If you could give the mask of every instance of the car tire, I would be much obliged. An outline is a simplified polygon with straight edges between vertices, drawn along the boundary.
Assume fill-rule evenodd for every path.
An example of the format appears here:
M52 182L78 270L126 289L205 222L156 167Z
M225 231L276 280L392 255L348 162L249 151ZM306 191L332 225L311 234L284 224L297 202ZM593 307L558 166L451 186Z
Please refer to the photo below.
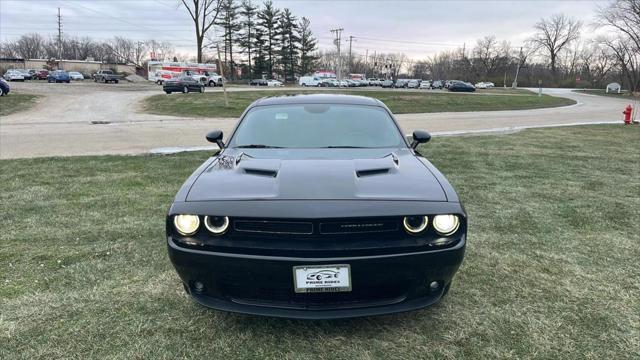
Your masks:
M4 96L5 94L4 95L4 91L1 87L0 90L0 96Z
M198 90L199 93L204 93L205 89L204 91L204 86L205 85L201 86Z
M208 83L208 86L211 87L215 87L216 85L214 81L212 80L211 79Z
M302 85L301 83L302 87L306 87L307 86L304 82Z
M67 80L66 83L70 83L70 80Z
M182 93L188 93L189 91L189 90L187 86L184 86L182 90Z
M119 80L114 80L114 83L118 84L119 82Z
M166 94L170 94L173 92L169 91L165 91Z

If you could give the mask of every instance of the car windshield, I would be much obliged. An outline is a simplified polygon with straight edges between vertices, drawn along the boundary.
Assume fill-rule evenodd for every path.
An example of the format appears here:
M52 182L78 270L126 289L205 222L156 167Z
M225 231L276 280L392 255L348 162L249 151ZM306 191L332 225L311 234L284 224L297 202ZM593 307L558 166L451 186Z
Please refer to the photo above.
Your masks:
M300 104L298 105L283 105L259 106L250 110L243 119L230 142L229 147L292 148L390 148L406 147L400 132L387 111L383 107L369 106L326 104Z

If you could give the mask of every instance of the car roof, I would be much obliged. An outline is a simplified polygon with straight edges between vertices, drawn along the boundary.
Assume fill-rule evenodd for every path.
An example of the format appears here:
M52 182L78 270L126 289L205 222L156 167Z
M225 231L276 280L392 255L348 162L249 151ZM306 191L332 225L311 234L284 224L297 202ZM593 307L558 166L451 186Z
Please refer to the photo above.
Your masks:
M275 105L302 104L336 104L359 105L380 106L384 106L382 102L373 98L362 96L335 94L298 94L294 95L290 95L267 97L256 100L250 107L256 106Z

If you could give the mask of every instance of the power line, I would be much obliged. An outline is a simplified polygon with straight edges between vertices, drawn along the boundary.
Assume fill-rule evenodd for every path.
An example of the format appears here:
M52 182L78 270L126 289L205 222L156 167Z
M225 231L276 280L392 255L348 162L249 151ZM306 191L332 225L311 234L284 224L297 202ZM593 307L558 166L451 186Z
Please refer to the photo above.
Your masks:
M380 42L386 42L401 43L418 45L429 46L447 46L458 47L463 44L444 43L432 42L418 42L402 40L383 39L379 38L362 37L358 36L358 39L373 41Z

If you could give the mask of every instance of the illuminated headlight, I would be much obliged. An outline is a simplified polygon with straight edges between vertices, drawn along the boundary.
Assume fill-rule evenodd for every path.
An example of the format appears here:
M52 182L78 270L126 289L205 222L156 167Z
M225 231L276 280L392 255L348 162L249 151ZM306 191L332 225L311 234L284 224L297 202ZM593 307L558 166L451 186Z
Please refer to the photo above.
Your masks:
M198 229L200 225L200 218L196 215L175 215L174 218L174 226L178 232L182 235L186 236L193 235Z
M441 235L446 236L450 235L456 232L459 227L460 223L458 216L448 214L450 215L438 215L434 217L433 222L433 226L437 232Z
M403 223L405 230L411 234L417 234L425 230L428 224L428 216L407 216L403 218Z
M204 223L206 228L212 233L216 235L220 235L227 231L230 222L228 216L205 216L205 220Z

